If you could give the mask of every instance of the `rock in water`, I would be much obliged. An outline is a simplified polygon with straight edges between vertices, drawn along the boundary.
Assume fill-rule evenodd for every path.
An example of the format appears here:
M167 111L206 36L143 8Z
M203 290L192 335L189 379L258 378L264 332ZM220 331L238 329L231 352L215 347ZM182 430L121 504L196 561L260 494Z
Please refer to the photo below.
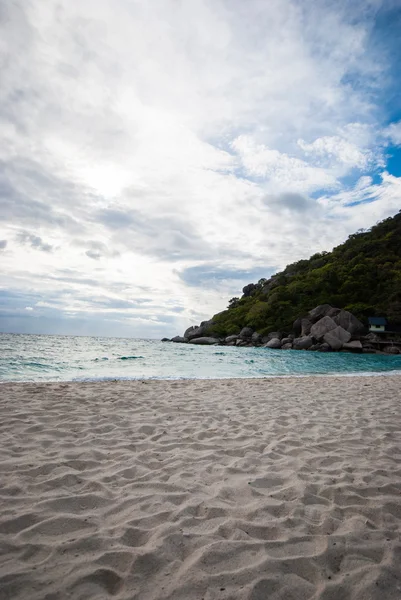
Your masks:
M225 342L228 343L232 343L237 341L238 337L238 335L230 335L225 338Z
M219 344L219 339L211 337L202 337L198 338L194 338L190 340L189 341L190 344L207 345L212 345Z
M276 349L280 349L281 347L281 343L280 339L276 338L272 338L271 340L267 342L264 346L266 348Z
M347 342L343 344L343 349L345 350L358 351L362 351L362 345L361 341L357 340L352 341L348 342Z
M176 336L171 339L171 342L180 343L188 343L188 339L185 337L180 336Z

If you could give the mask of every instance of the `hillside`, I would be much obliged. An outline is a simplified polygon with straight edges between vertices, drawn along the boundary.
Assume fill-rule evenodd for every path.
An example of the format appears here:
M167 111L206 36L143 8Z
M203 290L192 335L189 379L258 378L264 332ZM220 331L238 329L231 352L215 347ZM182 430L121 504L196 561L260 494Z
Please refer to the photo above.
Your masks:
M247 326L263 334L273 330L290 330L294 321L317 305L326 303L346 309L365 322L368 316L380 315L395 323L401 324L401 211L395 216L384 220L367 231L361 230L349 236L346 242L328 252L316 253L308 259L291 264L268 280L262 279L257 283L244 286L242 298L234 298L230 300L228 309L214 316L211 327L207 330L209 335L224 336L238 333L242 327Z

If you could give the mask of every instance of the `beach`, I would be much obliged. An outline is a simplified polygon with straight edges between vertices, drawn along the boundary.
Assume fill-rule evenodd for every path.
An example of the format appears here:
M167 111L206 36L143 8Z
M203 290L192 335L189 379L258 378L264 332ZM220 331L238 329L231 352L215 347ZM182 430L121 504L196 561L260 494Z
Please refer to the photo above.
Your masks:
M71 383L4 383L0 385L0 598L18 600L87 600L109 598L136 600L344 600L397 599L401 597L401 376L382 376L337 376L175 381L148 380Z

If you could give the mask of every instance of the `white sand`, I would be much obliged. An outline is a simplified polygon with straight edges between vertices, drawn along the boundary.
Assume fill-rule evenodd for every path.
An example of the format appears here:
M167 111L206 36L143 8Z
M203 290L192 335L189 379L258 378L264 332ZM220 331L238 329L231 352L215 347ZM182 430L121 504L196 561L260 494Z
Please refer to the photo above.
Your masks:
M124 382L65 384L4 384L0 386L1 429L0 434L0 599L24 600L101 599L247 600L342 600L401 599L401 377L321 377L279 379L172 382Z

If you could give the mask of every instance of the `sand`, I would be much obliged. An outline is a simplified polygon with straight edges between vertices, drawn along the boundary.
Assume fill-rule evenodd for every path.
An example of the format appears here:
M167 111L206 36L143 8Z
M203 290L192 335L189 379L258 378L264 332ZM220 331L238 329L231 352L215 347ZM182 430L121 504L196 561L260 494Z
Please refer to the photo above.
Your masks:
M262 600L365 600L401 599L401 376L371 377L318 377L256 380L111 382L104 383L0 384L0 599L27 600L91 599Z

